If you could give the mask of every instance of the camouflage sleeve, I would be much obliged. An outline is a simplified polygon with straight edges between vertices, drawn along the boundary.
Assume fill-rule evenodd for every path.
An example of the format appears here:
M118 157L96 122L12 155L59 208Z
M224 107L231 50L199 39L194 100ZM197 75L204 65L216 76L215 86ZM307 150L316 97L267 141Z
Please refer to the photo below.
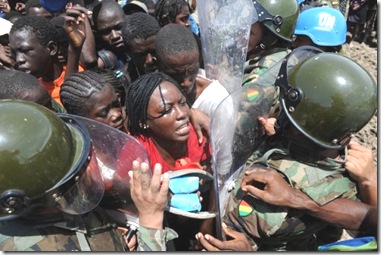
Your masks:
M137 238L138 242L137 251L166 251L166 246L167 242L174 239L178 237L178 234L173 230L169 228L161 229L156 229L146 228L142 226L140 226L137 232Z

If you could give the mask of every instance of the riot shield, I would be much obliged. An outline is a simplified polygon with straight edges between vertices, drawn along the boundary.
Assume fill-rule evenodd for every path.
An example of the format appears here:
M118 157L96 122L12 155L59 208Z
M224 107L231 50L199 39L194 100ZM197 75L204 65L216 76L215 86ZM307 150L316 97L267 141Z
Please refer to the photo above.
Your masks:
M222 101L217 108L211 121L211 137L213 169L215 190L219 197L216 201L216 206L218 215L216 218L216 228L218 237L223 239L221 224L223 218L225 214L227 200L235 180L238 176L247 160L258 147L265 138L265 131L258 121L259 117L267 118L279 101L276 83L277 84L288 76L283 74L291 68L310 56L323 52L320 49L309 46L303 46L295 50L284 59L274 65L254 81L235 91Z
M87 118L76 116L74 117L86 126L89 132L105 187L105 193L100 206L106 209L109 214L117 223L125 225L126 221L133 224L138 224L138 212L131 197L128 171L132 169L132 162L137 159L140 163L145 162L149 164L149 160L148 155L144 147L133 137L127 134L109 126Z
M237 89L241 86L244 68L244 64L246 60L251 25L259 19L251 0L206 0L198 2L198 14L201 38L202 46L202 52L204 61L206 78L218 80L227 90L230 93Z

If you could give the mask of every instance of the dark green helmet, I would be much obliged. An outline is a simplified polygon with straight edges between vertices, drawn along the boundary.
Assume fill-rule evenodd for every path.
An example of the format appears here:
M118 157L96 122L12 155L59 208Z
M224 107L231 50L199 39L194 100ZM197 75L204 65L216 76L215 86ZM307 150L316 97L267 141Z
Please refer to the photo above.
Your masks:
M0 100L0 221L26 214L34 207L56 207L65 212L76 214L91 207L85 204L86 196L79 194L84 187L79 188L83 176L86 176L86 170L90 164L91 148L90 139L87 130L68 116L59 116L45 107L29 101L17 100ZM80 203L74 198L79 197ZM90 185L89 180L86 185Z
M262 23L266 27L274 34L278 37L288 42L291 42L294 31L299 13L299 6L295 0L253 0L254 6L258 14L258 21Z
M0 192L12 188L22 189L28 196L33 197L53 187L68 171L73 163L76 143L73 140L69 127L65 125L63 121L46 108L38 106L30 107L31 103L8 100L0 103L0 138L0 150L1 174L2 176ZM13 178L8 177L12 175Z
M284 84L284 79L281 85L281 93L280 98L283 111L289 121L305 136L321 147L326 148L338 149L343 147L349 142L351 135L357 132L366 125L375 113L377 106L377 86L373 78L367 71L354 61L346 57L333 53L320 53L315 56L309 57L291 69L288 74L288 84Z

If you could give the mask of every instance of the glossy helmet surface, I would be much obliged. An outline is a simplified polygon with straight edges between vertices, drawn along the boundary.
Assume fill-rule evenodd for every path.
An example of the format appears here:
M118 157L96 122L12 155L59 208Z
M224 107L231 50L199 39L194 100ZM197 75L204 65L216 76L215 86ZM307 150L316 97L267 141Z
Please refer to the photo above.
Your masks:
M286 115L289 122L305 136L310 140L321 147L337 149L341 148L349 142L351 135L356 133L364 127L370 120L375 113L377 106L377 84L370 74L362 67L352 60L338 54L324 52L308 58L290 69L287 78L282 81L281 88L280 98L282 109L282 114ZM289 84L284 84L284 80Z

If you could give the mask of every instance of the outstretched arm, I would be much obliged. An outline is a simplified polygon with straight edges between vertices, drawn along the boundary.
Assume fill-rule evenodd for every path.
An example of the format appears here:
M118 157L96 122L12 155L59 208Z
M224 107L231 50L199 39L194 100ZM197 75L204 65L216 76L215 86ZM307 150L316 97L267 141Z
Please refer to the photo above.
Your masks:
M92 12L83 7L79 6L80 5L75 5L74 7L68 8L63 16L65 20L64 28L69 38L68 58L67 65L67 70L65 76L65 78L69 77L72 73L78 72L78 69L81 51L86 37L86 24L90 24L87 20L88 16L92 14Z
M241 186L242 190L248 192L258 198L270 204L281 206L285 206L296 209L304 210L309 214L326 222L352 230L363 230L371 234L377 234L377 208L358 201L346 199L336 199L324 205L320 206L312 200L305 194L297 189L293 189L283 178L279 173L272 169L265 169L257 168L246 172L246 176L242 181ZM264 188L260 189L252 185L253 182L259 182L264 184Z

